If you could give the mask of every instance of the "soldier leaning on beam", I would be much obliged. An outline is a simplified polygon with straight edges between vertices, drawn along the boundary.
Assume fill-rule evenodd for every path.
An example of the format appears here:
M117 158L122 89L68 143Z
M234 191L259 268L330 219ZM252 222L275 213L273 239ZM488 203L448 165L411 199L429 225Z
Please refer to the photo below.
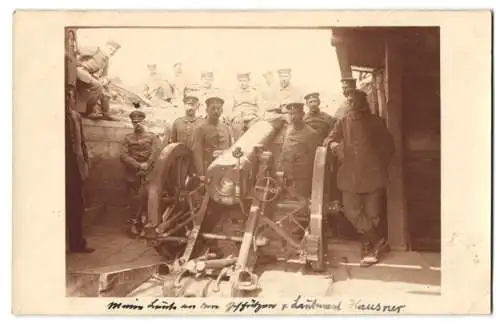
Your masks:
M382 119L370 112L365 92L356 89L348 92L347 97L348 110L325 140L324 145L330 148L339 157L340 163L337 178L338 187L342 194L345 216L362 236L363 247L361 265L366 266L378 263L378 254L388 248L388 244L378 231L381 209L381 201L388 179L387 170L394 148L392 138Z
M335 119L328 114L321 111L319 107L321 102L319 96L319 92L312 92L314 93L307 94L304 98L309 109L309 112L305 115L304 119L304 123L314 129L318 133L321 142L325 139L335 124Z
M145 190L145 185L147 181L147 176L152 169L158 154L159 145L159 141L157 136L151 132L147 132L144 124L145 116L144 112L135 109L129 116L135 131L126 135L122 143L120 159L125 166L125 179L127 192L132 203L132 208L133 218L143 218L140 223L144 223L146 217L142 215L144 209L143 207L144 201L147 197Z

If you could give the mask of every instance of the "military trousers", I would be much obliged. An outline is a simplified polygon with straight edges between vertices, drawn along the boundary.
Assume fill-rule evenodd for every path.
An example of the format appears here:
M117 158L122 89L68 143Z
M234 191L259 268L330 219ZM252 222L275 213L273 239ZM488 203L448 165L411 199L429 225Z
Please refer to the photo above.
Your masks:
M359 234L364 234L377 228L380 222L380 215L382 212L382 206L383 190L378 190L373 192L365 193L342 192L342 197L344 209L344 214L349 221Z
M78 111L86 115L88 115L96 111L96 106L98 102L100 102L101 112L104 114L108 114L110 111L109 98L103 94L101 87L94 86L77 80L77 88L79 101L82 108L79 108Z

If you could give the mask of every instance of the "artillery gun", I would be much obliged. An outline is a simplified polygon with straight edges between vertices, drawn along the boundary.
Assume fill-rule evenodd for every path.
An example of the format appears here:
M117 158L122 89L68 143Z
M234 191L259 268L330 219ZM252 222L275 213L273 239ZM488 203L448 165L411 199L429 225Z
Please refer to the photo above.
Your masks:
M321 271L325 269L327 248L325 234L326 215L331 205L333 158L327 148L317 147L314 160L311 197L307 199L297 199L289 195L285 186L286 175L277 168L276 161L281 149L284 132L284 120L277 119L273 121L258 121L228 150L216 153L216 157L210 165L203 180L195 175L192 154L189 148L179 143L170 144L163 149L150 176L148 188L148 222L155 225L144 235L169 264L169 276L165 279L164 296L203 296L217 294L224 296L246 296L255 294L259 289L258 277L255 271L261 257L272 255L278 258L299 260L315 271ZM222 232L204 232L203 227L206 218L218 218ZM224 251L210 251L214 243ZM194 291L188 291L189 286L199 288Z

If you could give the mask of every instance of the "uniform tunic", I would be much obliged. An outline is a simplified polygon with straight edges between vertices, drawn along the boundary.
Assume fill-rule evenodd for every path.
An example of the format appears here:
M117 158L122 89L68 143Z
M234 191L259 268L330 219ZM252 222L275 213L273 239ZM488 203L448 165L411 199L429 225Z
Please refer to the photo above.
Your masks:
M139 134L134 132L125 136L125 138L122 143L121 153L120 157L125 166L125 179L132 188L132 189L137 190L141 182L141 177L138 173L141 163L147 163L151 167L156 157L157 151L159 147L158 141L159 141L156 135L150 132L146 132Z
M244 126L244 120L248 121L251 123L258 119L259 115L259 96L257 92L254 88L250 88L244 89L240 89L233 95L232 100L232 110L229 115L232 117L232 122L233 134L236 140L242 135Z
M297 194L305 198L309 198L311 187L312 171L316 148L319 144L319 139L318 134L309 126L304 123L302 127L296 128L292 125L288 126L281 154L278 161L278 170L284 171L287 179Z
M298 89L291 85L287 86L289 87L284 88L280 88L277 93L277 99L280 106L285 105L291 102L296 101L302 98L300 91Z
M174 122L170 131L170 139L165 139L171 143L182 143L191 148L193 144L193 135L194 131L198 126L202 125L204 121L201 117L195 116L193 117L184 116L177 118Z
M327 137L329 133L333 128L335 123L335 119L325 112L321 112L313 113L310 112L305 115L304 119L304 123L308 125L315 130L318 134L321 142Z
M194 130L193 141L193 156L196 170L198 175L204 175L208 167L213 160L213 155L216 150L225 150L231 146L231 138L229 129L225 124L220 121L215 125L206 120L201 125Z

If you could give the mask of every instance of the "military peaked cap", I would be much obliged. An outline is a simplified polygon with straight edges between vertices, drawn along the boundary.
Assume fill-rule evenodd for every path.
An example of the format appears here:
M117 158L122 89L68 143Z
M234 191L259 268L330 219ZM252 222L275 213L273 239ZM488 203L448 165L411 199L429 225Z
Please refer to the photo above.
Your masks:
M289 111L293 109L301 111L305 110L304 109L304 103L298 102L291 102L286 105L286 109Z
M356 83L356 79L352 78L353 77L349 77L347 78L342 78L341 81L342 84L350 86L354 85L355 87Z
M199 98L193 94L188 94L184 97L183 102L186 103L197 103L199 100Z
M118 50L119 49L121 48L121 45L118 43L114 41L110 40L106 43L106 44L111 46Z
M218 102L222 104L224 104L224 100L220 97L215 95L211 95L213 96L208 97L205 102L207 106L214 102Z
M289 68L282 68L284 69L279 69L278 71L278 75L287 76L291 74L291 69Z
M241 73L237 73L237 78L240 79L246 79L244 78L249 79L250 77L250 72L239 72Z
M213 78L213 72L209 71L203 71L201 74L202 77L207 78Z
M140 121L144 120L146 116L144 112L139 110L133 110L129 115L130 119L133 121Z
M311 92L313 93L306 94L304 98L305 100L309 100L310 98L314 98L319 99L319 93L317 92Z

